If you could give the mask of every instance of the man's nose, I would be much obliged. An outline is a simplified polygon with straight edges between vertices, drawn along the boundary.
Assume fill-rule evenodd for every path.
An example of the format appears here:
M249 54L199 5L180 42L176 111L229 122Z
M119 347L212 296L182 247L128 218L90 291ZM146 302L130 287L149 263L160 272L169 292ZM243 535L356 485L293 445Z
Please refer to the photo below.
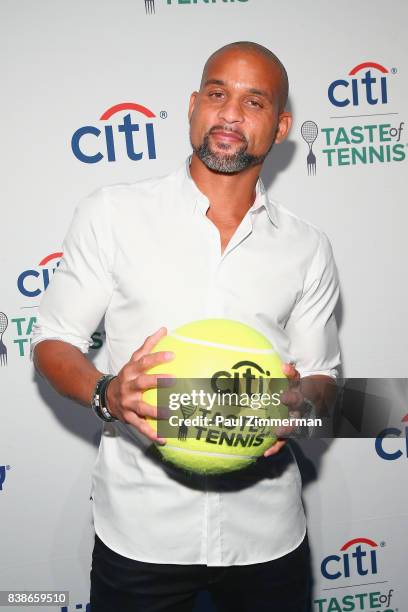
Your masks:
M241 106L240 101L232 97L231 98L227 98L220 108L219 113L220 119L224 120L227 123L232 123L241 122L243 119L243 112Z

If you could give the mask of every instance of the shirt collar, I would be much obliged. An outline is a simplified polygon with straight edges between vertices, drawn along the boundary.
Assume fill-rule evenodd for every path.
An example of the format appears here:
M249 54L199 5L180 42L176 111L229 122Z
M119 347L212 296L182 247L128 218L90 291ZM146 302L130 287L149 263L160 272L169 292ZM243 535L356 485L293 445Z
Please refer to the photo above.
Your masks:
M191 176L190 171L191 156L189 156L183 166L184 181L187 195L193 195L197 207L204 215L207 211L209 206L209 200L199 189ZM265 209L272 224L278 227L277 216L275 205L269 199L265 187L261 178L259 178L256 185L256 197L254 202L250 209L251 213L263 207Z

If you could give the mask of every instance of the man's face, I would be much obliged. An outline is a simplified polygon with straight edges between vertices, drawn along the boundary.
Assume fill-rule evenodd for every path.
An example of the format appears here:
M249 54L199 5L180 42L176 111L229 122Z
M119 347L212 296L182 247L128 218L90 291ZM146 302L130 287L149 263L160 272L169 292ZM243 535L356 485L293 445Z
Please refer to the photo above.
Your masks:
M280 77L278 69L271 61L259 54L241 50L228 50L217 55L209 62L199 91L192 94L189 107L190 139L194 151L207 167L215 171L227 173L239 172L254 165L262 163L274 143L283 141L291 127L291 113L279 112L280 88Z

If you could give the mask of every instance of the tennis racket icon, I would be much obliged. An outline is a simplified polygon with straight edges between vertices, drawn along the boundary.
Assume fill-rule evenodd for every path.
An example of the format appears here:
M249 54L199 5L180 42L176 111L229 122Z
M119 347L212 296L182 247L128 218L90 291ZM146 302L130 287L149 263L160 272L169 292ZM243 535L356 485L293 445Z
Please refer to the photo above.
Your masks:
M7 349L2 339L3 335L6 330L8 326L8 319L4 312L0 312L0 366L7 366Z
M316 175L316 158L312 150L312 146L316 139L318 134L318 127L316 123L310 120L303 122L301 129L301 134L303 138L309 147L309 152L307 156L307 167L308 175Z

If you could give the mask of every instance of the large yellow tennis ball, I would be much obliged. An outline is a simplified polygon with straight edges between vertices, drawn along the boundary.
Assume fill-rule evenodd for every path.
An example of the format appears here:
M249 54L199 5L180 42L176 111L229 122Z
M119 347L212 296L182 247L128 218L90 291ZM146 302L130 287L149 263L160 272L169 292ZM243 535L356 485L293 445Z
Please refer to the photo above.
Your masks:
M286 387L281 360L271 344L261 333L241 322L223 319L208 319L189 323L170 333L159 341L153 351L173 351L176 356L173 360L150 369L149 373L168 373L175 377L174 385L164 390L152 389L144 392L144 400L153 405L167 408L169 416L162 420L148 419L152 428L168 441L166 445L156 445L164 459L186 470L200 473L215 474L244 468L261 456L276 440L274 419L287 417L287 408L280 403L280 394ZM163 396L167 402L163 407Z

